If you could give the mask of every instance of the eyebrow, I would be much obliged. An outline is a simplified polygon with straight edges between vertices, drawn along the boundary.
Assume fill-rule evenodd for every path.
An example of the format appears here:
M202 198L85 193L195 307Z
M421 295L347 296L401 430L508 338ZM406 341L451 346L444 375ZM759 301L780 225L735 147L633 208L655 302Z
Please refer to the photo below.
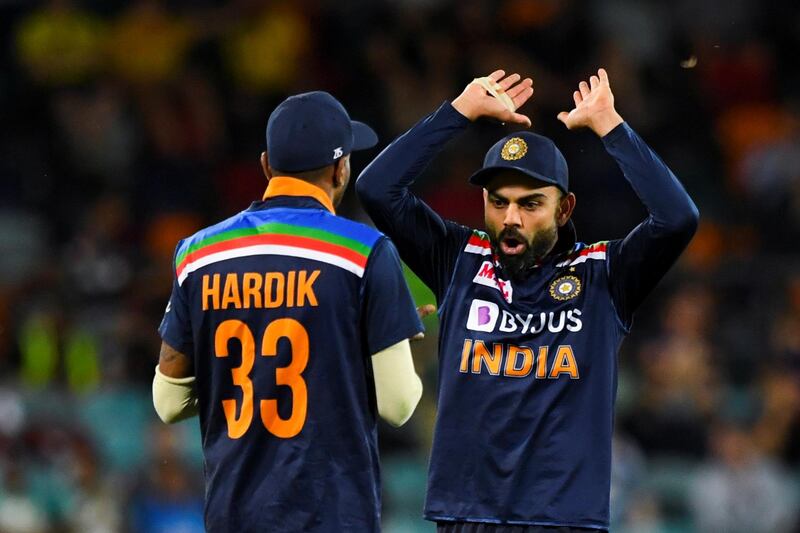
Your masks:
M523 203L532 200L547 199L547 195L543 193L532 193L521 198L517 200L517 203ZM489 196L500 200L506 202L510 202L509 199L495 192L489 192Z

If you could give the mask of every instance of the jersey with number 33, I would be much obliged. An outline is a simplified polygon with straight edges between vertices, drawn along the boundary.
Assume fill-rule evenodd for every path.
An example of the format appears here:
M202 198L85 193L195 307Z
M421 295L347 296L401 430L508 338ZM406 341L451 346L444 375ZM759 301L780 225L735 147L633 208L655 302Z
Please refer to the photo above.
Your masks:
M422 331L393 244L378 231L334 215L314 198L301 195L310 185L298 184L299 194L271 196L221 223L202 230L179 243L175 257L175 277L170 302L159 330L164 342L193 359L198 394L206 486L205 523L209 532L277 531L379 531L380 519L380 491L374 384L369 356Z

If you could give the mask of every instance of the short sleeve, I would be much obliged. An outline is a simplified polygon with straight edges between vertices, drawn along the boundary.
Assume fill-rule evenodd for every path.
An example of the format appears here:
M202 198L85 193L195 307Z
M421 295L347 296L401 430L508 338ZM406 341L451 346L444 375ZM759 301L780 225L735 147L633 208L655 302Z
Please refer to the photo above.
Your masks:
M173 262L173 283L172 292L160 325L158 329L160 335L164 342L174 349L190 357L192 356L194 348L191 325L191 317L188 302L182 288L178 283Z
M368 353L374 354L403 340L412 337L424 330L418 315L411 295L402 273L402 267L395 247L388 238L382 237L376 244L369 257L364 277L362 300L362 329Z

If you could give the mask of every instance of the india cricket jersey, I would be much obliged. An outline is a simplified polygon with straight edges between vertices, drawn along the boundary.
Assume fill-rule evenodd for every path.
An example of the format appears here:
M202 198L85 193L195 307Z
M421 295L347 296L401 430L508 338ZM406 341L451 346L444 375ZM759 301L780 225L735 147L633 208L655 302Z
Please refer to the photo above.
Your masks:
M407 189L441 146L469 123L447 103L391 144L361 175L356 188L376 225L393 239L402 257L436 294L440 315L438 413L430 461L425 516L430 520L567 526L608 529L613 411L617 385L617 351L632 322L633 311L680 254L692 235L697 222L697 209L673 174L626 124L618 126L602 140L651 214L624 239L590 244L577 242L571 223L561 228L555 250L517 282L506 276L486 234L442 219Z
M335 216L329 198L319 189L298 179L277 177L270 181L264 201L218 224L202 230L179 243L174 261L175 279L171 298L159 331L167 344L193 358L199 404L206 484L205 522L208 532L303 531L380 531L380 494L375 395L370 356L422 330L393 245L385 236L366 226Z

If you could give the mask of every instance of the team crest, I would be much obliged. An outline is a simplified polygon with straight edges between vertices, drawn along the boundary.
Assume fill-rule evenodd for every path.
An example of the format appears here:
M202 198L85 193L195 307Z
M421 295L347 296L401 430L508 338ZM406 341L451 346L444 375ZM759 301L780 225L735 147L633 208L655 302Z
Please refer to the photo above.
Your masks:
M549 289L550 294L555 300L562 301L567 301L579 295L581 290L581 282L577 277L569 275L558 278L552 282Z
M517 160L522 158L527 152L527 143L521 138L517 137L513 137L505 143L501 151L501 157L505 160Z

